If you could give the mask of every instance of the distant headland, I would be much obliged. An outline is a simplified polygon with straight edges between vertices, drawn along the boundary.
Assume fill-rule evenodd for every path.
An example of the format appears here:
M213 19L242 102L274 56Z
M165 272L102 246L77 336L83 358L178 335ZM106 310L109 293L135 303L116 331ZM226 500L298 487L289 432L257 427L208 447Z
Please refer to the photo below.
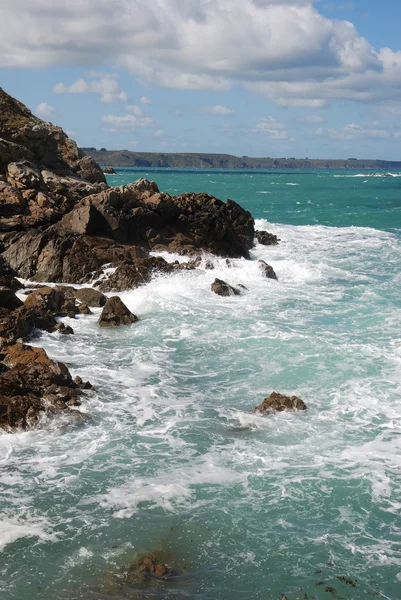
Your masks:
M93 147L86 147L81 149L100 164L116 167L193 168L248 169L356 169L361 170L365 169L372 170L378 169L393 170L401 170L401 161L369 160L364 160L355 158L337 159L284 158L236 156L225 154L191 153L166 153L136 152L125 150L107 150L103 147L99 150Z

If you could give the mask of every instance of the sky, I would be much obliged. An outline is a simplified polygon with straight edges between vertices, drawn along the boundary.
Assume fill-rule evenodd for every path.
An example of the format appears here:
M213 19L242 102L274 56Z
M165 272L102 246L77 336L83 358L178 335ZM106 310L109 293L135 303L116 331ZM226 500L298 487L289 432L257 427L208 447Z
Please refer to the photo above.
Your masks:
M401 160L401 0L19 0L3 0L0 4L0 86L25 104L40 118L61 126L80 146L138 151L227 153L242 156L257 156L309 158L361 158Z

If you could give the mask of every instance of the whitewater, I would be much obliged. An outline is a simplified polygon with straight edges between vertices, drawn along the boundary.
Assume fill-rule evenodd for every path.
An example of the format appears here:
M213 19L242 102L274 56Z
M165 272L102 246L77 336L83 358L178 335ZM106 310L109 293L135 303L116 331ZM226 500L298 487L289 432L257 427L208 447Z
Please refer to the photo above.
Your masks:
M122 170L108 180L115 185L146 176L170 192L204 189L219 197L236 199L256 217L256 229L265 229L281 238L278 247L254 246L250 261L203 256L215 267L154 277L150 284L121 294L122 301L141 319L132 326L106 330L97 327L100 309L64 322L74 328L74 336L44 333L33 342L95 386L96 392L88 392L81 408L86 418L72 422L63 416L48 422L42 430L0 435L0 596L2 600L96 600L154 598L213 600L268 599L383 598L398 600L401 596L401 290L400 178L335 177L332 173L291 174L211 172L210 182L204 172ZM166 582L154 581L145 586L125 581L124 574L136 555L156 550L178 574ZM273 391L301 397L309 407L305 412L286 412L262 417L250 411ZM215 277L248 288L244 295L222 298L209 291ZM261 278L256 259L263 259L273 266L279 281ZM167 261L186 258L164 253Z

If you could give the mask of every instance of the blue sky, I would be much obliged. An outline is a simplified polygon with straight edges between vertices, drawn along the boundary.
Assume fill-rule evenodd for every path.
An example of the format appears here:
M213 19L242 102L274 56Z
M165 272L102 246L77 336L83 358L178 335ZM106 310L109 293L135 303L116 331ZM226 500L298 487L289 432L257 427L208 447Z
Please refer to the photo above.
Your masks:
M399 33L401 18L401 0L207 0L104 0L8 0L0 6L0 21L3 25L0 47L0 85L9 93L18 98L40 117L62 126L80 145L142 151L213 152L252 156L335 158L340 157L376 158L401 160L401 43Z

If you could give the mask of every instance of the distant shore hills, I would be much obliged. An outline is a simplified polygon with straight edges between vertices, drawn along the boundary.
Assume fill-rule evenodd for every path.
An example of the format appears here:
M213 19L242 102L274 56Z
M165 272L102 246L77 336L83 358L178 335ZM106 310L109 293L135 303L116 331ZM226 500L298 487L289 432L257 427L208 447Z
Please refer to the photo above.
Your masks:
M390 170L401 170L401 161L369 160L363 160L351 157L346 159L327 159L252 157L244 156L239 157L227 154L189 153L165 153L137 152L125 150L107 150L103 147L99 150L93 147L85 147L81 149L103 166L120 167L171 168L203 168L208 169L212 168L227 169L343 169L374 170L379 169Z

